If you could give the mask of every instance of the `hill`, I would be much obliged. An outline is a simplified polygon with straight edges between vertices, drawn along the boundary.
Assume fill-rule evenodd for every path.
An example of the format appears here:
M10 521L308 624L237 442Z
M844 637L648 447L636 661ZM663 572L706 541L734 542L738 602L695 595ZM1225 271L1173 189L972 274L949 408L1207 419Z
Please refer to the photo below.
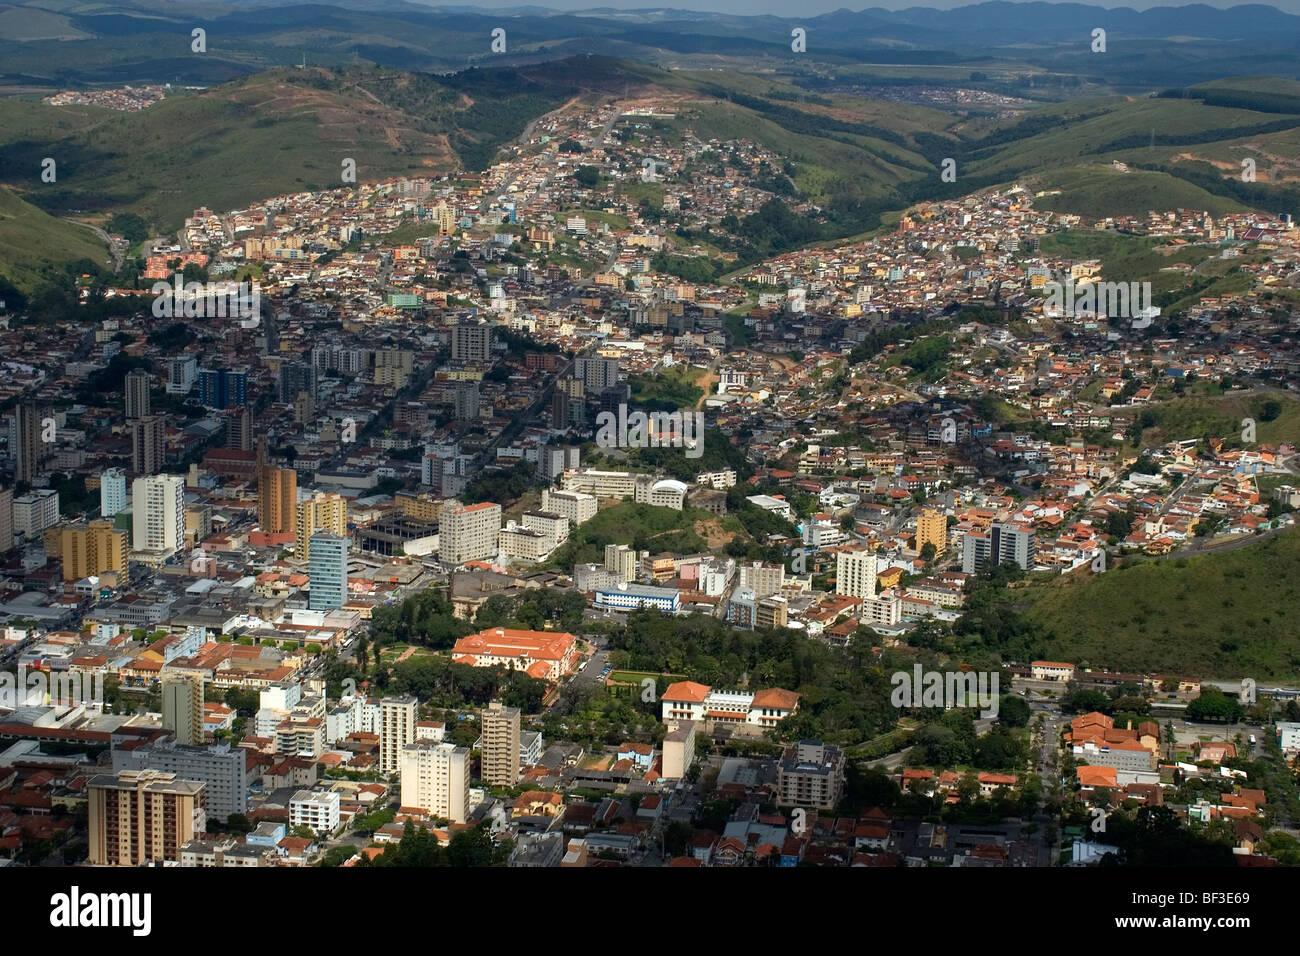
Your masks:
M0 188L0 277L12 283L23 292L30 292L38 285L44 269L48 266L88 259L100 265L107 264L108 254L106 247L89 228L53 217L25 201L9 189Z
M1165 671L1203 677L1293 679L1300 663L1300 531L1294 529L1228 553L1129 563L1100 575L1074 574L1048 584L1011 592L1018 603L1030 603L1023 616L1038 635L1022 649L1033 657L1086 663L1093 667L1135 672Z

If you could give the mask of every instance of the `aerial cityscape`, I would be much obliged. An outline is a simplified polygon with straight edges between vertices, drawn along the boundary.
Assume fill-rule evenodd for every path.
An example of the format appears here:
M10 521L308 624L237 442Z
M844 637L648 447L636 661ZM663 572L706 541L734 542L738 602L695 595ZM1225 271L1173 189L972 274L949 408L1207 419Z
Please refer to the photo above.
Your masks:
M426 4L15 4L0 14L0 868L884 868L1295 867L1300 859L1300 117L1299 16L1269 7L1124 10L1045 4L751 17L737 12L437 8ZM79 925L76 886L50 922Z

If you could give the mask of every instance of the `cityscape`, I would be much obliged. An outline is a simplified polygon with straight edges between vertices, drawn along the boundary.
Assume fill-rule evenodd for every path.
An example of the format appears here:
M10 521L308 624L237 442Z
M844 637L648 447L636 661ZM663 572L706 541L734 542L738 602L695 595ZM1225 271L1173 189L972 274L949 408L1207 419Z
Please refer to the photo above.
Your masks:
M1261 48L1270 77L1118 73L1102 82L1066 49L1056 69L971 35L969 49L934 27L957 67L818 51L814 27L764 40L748 17L709 67L707 15L659 24L654 54L535 12L482 12L481 49L409 63L331 46L272 57L257 7L234 4L251 18L243 57L222 53L218 14L180 37L204 67L96 59L116 28L96 16L17 5L25 34L0 33L17 58L1 90L0 325L0 869L317 868L1288 868L1300 863L1300 228L1296 226L1300 81ZM211 124L220 166L154 133L153 116ZM56 57L44 74L27 51L77 47L107 83ZM1106 55L1106 30L1074 40L1081 57ZM418 43L428 15L394 3ZM515 40L536 22L553 24L548 43ZM144 21L155 5L139 2L117 16ZM1089 144L1059 152L1076 129Z

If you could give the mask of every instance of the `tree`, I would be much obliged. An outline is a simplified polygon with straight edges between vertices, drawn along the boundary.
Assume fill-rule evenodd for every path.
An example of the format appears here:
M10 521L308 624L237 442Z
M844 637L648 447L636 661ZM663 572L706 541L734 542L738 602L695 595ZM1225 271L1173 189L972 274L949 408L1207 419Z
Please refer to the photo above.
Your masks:
M1021 697L1012 695L1004 695L999 699L998 721L1009 727L1023 727L1028 724L1031 714L1031 709L1028 703Z

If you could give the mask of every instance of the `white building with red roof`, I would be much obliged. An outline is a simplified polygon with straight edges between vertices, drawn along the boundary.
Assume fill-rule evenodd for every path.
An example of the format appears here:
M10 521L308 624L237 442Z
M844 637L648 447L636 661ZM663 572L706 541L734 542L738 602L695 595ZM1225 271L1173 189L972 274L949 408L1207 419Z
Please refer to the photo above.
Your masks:
M662 698L662 719L667 720L688 720L747 725L764 729L773 727L796 711L800 697L797 693L777 688L764 689L757 692L715 690L708 685L687 681L670 684Z
M524 671L531 676L555 682L571 671L577 647L576 638L571 633L493 628L458 639L453 649L453 661L479 667L500 666Z

